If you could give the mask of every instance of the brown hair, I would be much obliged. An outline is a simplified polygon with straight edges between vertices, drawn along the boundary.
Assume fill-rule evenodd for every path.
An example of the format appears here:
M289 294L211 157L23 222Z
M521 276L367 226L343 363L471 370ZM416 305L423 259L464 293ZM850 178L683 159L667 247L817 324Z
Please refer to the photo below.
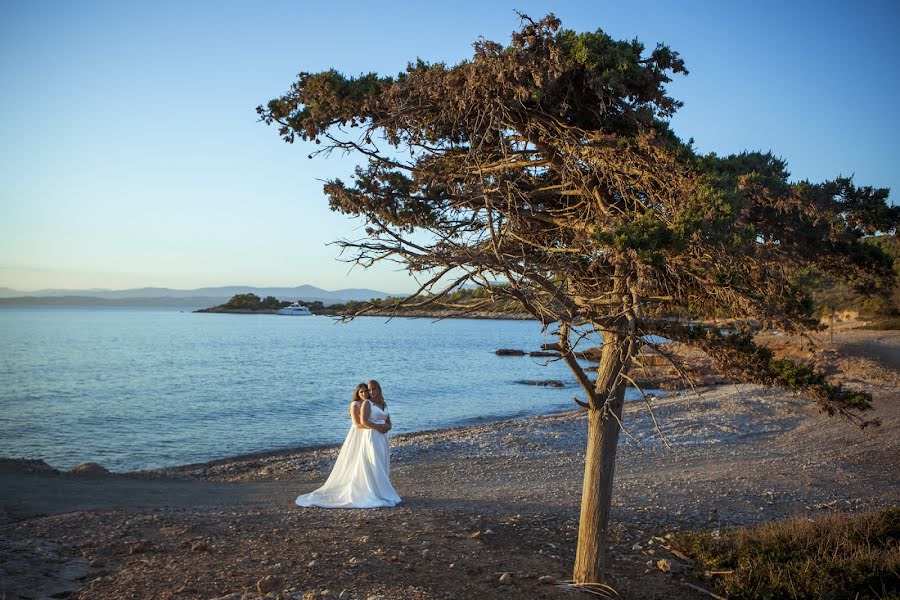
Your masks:
M361 402L363 401L359 393L364 389L368 392L368 387L366 383L361 383L356 386L350 403L357 401Z

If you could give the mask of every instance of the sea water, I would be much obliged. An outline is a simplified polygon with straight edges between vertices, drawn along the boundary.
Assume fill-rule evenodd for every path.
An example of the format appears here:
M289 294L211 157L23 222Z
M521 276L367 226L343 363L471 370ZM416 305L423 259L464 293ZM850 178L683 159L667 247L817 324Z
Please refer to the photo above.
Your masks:
M342 324L333 318L193 313L164 309L68 308L0 308L0 457L39 458L62 470L90 460L119 472L192 463L259 451L340 443L349 427L347 410L355 385L373 378L381 383L394 425L394 434L573 409L572 396L585 397L565 363L544 358L496 356L496 348L540 349L541 344L556 341L543 333L535 321L448 319L444 320L366 317ZM564 388L525 386L517 380L552 380L564 382Z

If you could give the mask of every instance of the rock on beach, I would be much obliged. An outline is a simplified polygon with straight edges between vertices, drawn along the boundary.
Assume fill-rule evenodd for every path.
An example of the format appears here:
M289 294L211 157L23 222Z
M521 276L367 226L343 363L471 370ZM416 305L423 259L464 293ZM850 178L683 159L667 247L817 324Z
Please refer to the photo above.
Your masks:
M515 382L518 384L535 386L561 388L565 387L565 383L555 380L520 380Z
M88 463L83 463L71 469L68 473L72 475L88 477L102 477L110 475L110 471L98 463L92 462L86 462Z

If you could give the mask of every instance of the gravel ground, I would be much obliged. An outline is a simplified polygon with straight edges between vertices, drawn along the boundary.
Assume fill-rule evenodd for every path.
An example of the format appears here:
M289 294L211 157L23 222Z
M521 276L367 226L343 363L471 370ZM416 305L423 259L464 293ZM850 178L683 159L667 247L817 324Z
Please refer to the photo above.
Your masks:
M268 598L436 598L574 598L574 592L540 579L566 579L574 558L585 436L585 414L571 413L399 436L392 440L392 479L405 502L395 509L333 511L295 508L293 498L322 484L338 449L297 450L129 475L78 477L20 462L0 464L0 598L258 598L272 586ZM779 352L813 358L845 381L873 392L883 426L862 432L816 413L809 403L782 390L729 384L671 393L651 401L665 443L642 401L627 406L617 464L609 581L624 598L708 598L687 584L710 587L702 580L659 572L655 560L674 557L665 549L665 534L682 529L714 529L830 510L854 511L898 504L900 437L900 333L841 330L830 348L824 339L812 350L785 336L771 336L768 343Z

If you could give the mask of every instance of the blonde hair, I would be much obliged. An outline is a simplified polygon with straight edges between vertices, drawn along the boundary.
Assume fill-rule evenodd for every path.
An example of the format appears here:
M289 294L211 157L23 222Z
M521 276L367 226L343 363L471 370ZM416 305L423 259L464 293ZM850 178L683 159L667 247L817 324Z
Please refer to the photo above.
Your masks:
M368 382L368 386L374 386L377 391L378 398L380 401L382 406L386 406L386 402L383 396L382 389L378 381L373 379Z

